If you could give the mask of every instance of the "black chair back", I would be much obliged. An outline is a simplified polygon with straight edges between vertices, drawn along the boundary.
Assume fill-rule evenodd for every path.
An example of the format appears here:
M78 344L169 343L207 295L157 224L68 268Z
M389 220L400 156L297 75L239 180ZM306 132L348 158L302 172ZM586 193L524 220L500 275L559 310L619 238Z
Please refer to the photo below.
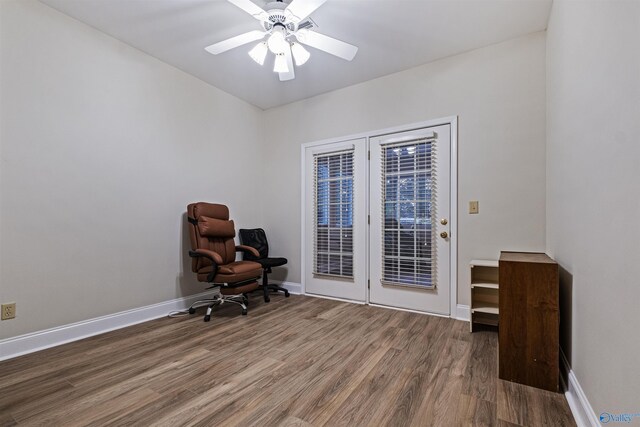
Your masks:
M256 228L254 229L239 229L239 235L241 244L253 247L260 253L260 257L258 258L248 252L244 253L244 260L250 260L250 261L259 259L268 258L269 252L269 247L265 231L261 228Z

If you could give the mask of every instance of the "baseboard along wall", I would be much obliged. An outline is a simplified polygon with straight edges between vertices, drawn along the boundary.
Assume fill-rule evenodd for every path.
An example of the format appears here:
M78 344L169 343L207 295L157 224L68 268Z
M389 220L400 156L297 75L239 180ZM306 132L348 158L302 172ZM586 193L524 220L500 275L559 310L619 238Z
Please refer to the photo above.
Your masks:
M470 321L470 307L471 306L458 304L456 308L456 313L451 316L457 319L457 320L466 321Z
M578 427L600 427L601 425L599 418L593 409L582 388L565 355L561 349L561 365L562 377L567 379L565 394L568 403L574 418Z

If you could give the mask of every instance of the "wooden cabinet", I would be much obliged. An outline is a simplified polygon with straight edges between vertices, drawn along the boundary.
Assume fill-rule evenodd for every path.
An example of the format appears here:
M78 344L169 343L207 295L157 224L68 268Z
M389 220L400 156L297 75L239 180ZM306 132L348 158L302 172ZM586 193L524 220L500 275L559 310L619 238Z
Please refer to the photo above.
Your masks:
M502 252L499 261L499 306L500 318L499 341L499 378L551 391L559 391L559 275L558 264L544 253Z
M472 333L477 329L478 325L486 325L497 326L499 321L498 292L499 283L498 278L498 261L492 260L473 260L470 262L471 278L471 310L470 329Z

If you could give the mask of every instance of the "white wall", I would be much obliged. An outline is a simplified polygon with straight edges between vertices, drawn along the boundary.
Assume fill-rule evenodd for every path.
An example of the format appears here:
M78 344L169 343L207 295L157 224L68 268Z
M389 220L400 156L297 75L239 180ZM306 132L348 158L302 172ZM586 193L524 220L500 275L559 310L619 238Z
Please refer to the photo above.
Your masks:
M0 339L162 301L202 290L185 267L186 277L181 276L186 258L183 211L186 203L197 200L228 202L238 226L263 226L268 230L273 254L289 257L288 274L274 272L275 278L300 282L300 143L453 115L459 115L459 303L468 304L468 261L473 258L496 258L500 249L543 250L545 223L545 33L539 33L458 55L375 80L263 112L247 104L37 2L27 1L2 1L2 15L0 223L1 243L0 300L18 302L18 319L2 323ZM480 200L480 215L465 214L468 200ZM237 164L255 172L237 174Z
M269 205L264 214L264 224L269 233L273 254L290 258L286 280L300 282L300 147L302 143L454 115L459 115L459 252L458 257L459 303L469 304L469 261L474 258L497 259L500 250L545 250L545 33L536 33L528 36L469 52L302 101L265 111L264 118L266 174L269 184L264 186L264 203ZM468 200L480 200L480 215L467 215ZM281 270L273 272L276 278Z
M37 2L1 0L1 25L0 242L0 302L16 301L17 319L1 323L0 339L162 301L201 291L205 288L193 279L187 259L184 213L188 202L205 200L229 203L237 226L260 225L259 191L254 174L238 174L238 166L259 170L261 111L188 75Z
M547 251L562 265L562 346L596 414L603 412L640 412L640 372L637 361L640 352L639 325L640 279L640 178L640 1L575 1L555 0L548 30L547 55Z

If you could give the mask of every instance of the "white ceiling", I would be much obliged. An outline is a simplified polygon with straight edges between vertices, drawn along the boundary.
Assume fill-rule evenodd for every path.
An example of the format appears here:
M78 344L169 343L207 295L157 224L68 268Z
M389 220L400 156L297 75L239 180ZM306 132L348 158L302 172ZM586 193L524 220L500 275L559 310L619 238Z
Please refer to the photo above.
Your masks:
M310 16L318 24L317 31L358 46L360 51L350 63L309 47L312 57L305 65L296 68L296 80L281 82L272 70L273 55L261 67L250 59L247 53L255 42L216 56L206 53L204 47L227 38L262 27L258 21L225 0L40 0L45 3L118 39L248 102L264 109L288 103L406 69L441 58L546 29L552 0L329 0ZM266 3L261 0L251 0L262 7Z

